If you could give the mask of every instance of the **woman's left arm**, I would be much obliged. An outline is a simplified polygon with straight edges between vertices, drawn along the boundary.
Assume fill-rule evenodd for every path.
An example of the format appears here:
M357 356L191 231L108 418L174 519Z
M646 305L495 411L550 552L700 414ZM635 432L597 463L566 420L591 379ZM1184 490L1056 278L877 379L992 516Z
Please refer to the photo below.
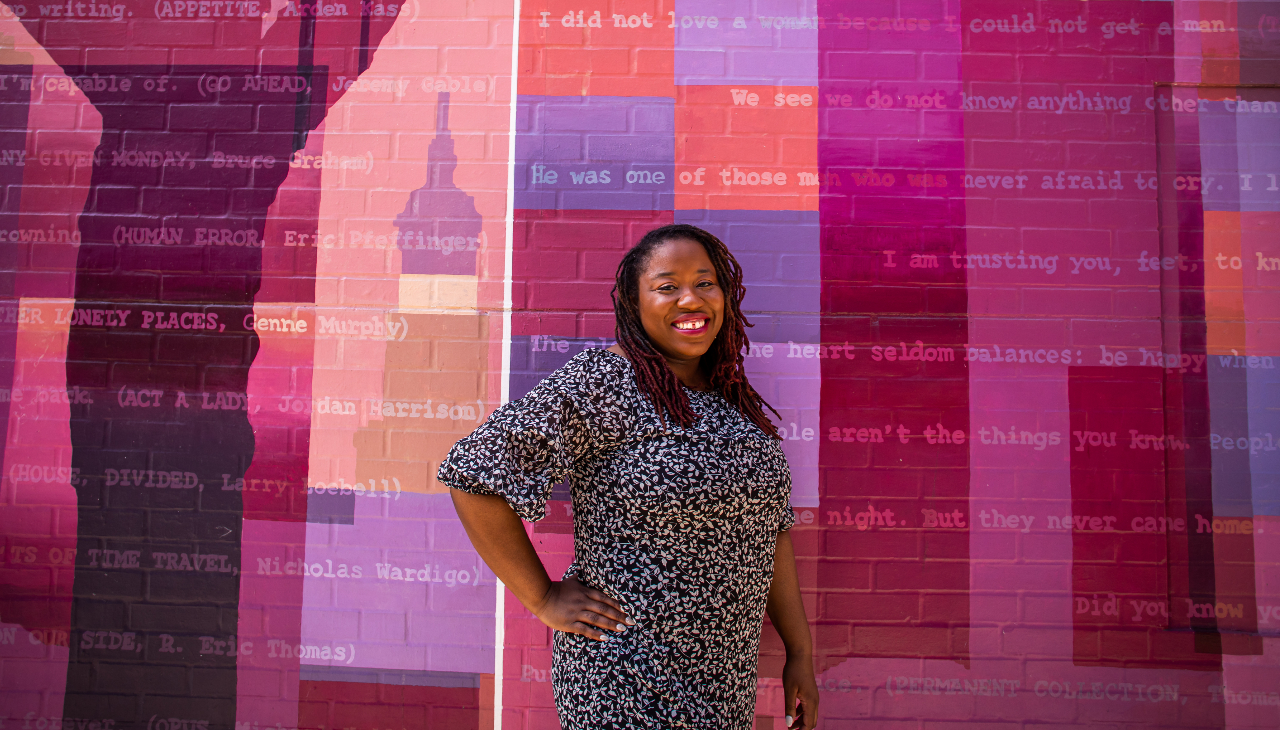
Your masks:
M817 721L819 697L814 674L812 642L808 623L800 594L793 548L789 532L778 532L775 553L773 577L765 610L786 647L786 661L783 673L787 726L796 730L813 730Z

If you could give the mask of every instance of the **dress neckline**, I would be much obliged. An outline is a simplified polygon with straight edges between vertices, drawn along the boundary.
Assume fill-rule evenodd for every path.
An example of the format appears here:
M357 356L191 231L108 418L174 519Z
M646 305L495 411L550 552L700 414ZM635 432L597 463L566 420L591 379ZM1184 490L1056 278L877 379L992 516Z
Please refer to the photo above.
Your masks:
M629 359L621 355L612 352L606 348L591 348L597 349L621 361L630 369L635 372ZM704 390L693 389L681 382L680 385L684 390L694 394L709 395L713 395L717 393L716 389L711 388Z

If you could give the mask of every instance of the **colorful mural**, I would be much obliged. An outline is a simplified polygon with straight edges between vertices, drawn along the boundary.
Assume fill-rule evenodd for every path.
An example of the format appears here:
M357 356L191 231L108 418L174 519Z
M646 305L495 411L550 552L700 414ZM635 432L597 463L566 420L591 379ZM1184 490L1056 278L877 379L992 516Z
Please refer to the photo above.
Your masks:
M0 723L27 730L408 730L412 728L555 728L549 631L506 592L471 547L435 471L450 445L583 349L612 345L611 283L621 254L650 228L674 222L701 225L727 242L747 273L748 373L778 413L793 476L794 542L817 655L824 727L1033 726L1272 728L1280 724L1280 347L1280 163L1280 2L687 0L388 3L383 0L127 0L112 3L3 0L0 10L0 333ZM562 484L530 535L553 574L572 560L572 511ZM782 729L781 643L765 625L756 728Z

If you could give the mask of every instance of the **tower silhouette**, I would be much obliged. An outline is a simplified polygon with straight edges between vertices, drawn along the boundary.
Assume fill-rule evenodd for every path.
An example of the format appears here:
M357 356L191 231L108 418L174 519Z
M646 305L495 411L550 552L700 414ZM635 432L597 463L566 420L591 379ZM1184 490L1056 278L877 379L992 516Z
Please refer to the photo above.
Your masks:
M476 252L479 248L482 220L472 197L457 187L454 181L457 159L449 127L450 93L442 92L439 96L436 136L428 147L428 176L423 186L411 193L404 209L395 221L399 232L397 239L402 250L402 274L437 274L476 275Z

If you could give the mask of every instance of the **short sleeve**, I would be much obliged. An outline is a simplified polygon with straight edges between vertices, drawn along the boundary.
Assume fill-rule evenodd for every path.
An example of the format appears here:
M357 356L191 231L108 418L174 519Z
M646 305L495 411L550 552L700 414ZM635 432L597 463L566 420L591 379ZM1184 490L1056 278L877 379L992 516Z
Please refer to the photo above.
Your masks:
M777 507L778 511L777 526L776 530L780 532L787 531L794 525L795 515L790 503L792 486L789 468L785 473L782 485L778 488Z
M545 506L554 485L565 480L572 472L576 461L599 446L601 435L591 424L597 419L586 413L580 403L590 402L589 394L579 392L590 365L585 358L576 359L543 381L527 395L496 410L485 423L453 446L438 470L438 479L447 486L473 494L502 496L522 519L533 522L545 517Z

